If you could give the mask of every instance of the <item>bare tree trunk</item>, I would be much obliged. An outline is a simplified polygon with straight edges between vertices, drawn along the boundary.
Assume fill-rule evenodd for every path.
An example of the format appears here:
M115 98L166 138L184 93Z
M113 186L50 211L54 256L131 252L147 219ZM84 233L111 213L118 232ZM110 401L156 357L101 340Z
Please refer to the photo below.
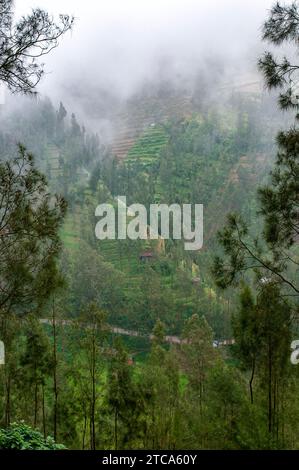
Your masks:
M83 430L82 445L82 450L85 450L85 439L86 435L87 421L87 416L86 409L84 409L84 426Z
M282 448L286 447L285 446L285 420L284 403L284 390L282 390L281 399L281 432L282 444Z
M118 416L117 409L115 409L114 424L115 443L115 450L119 449L118 448Z
M95 434L95 415L96 395L96 383L95 385L96 377L95 378L96 372L95 370L96 366L96 349L95 342L96 340L95 335L95 331L94 334L92 338L92 347L91 368L92 392L91 403L91 449L94 450L96 449Z
M7 350L6 353L6 359L4 367L5 385L5 427L8 427L10 425L11 417L11 374L9 369L9 365L7 362ZM7 316L3 317L2 325L3 329L3 340L7 348L8 327L7 324Z
M274 385L274 408L275 426L276 440L277 444L279 440L279 395L279 385L278 387L279 380L276 374Z
M272 382L272 353L271 342L271 338L269 339L268 354L268 429L269 433L272 433Z
M10 419L11 421L10 415L11 399L10 401L11 389L11 379L10 374L8 371L8 375L6 371L7 376L6 379L6 394L5 413L5 425L7 428L10 424ZM5 366L6 368L7 370L7 366Z
M38 407L38 385L36 382L35 386L34 397L34 427L38 426L37 425L37 421Z
M251 404L255 403L254 402L253 393L253 383L255 371L255 361L256 363L255 355L252 362L252 368L251 375L249 383L250 392L250 396Z
M54 439L56 442L57 438L57 421L58 401L58 397L57 374L57 343L56 322L55 301L53 297L52 310L52 316L53 338L53 383L54 399L53 422L53 431Z
M45 397L44 384L42 384L42 409L43 427L43 431L44 437L46 440L46 424L45 407Z

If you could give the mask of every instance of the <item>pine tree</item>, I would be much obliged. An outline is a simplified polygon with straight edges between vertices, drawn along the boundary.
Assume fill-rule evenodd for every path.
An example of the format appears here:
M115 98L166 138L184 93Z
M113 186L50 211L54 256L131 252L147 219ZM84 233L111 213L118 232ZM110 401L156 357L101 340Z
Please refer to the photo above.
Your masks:
M259 332L260 321L257 312L252 292L248 286L244 286L240 296L240 306L237 312L233 317L233 331L236 344L236 348L235 353L241 362L242 368L249 369L250 371L249 387L250 393L250 400L253 405L254 401L253 384L255 375L258 357L260 353L261 338L259 336L260 330Z
M0 52L0 82L5 85L13 92L17 92L32 95L36 94L35 88L41 79L44 73L44 64L39 62L39 59L50 52L58 46L59 40L64 34L72 28L74 22L74 18L67 15L60 15L60 22L56 23L50 15L45 11L39 8L33 9L30 15L24 16L18 21L14 21L14 4L13 0L0 0L0 33L1 37ZM55 128L55 117L51 107L50 102L46 100L43 114L42 115L42 122L49 132L47 136L53 136ZM52 115L53 119L49 119Z
M60 251L61 244L58 232L66 210L66 202L60 196L52 196L48 191L45 177L35 168L33 156L20 144L18 157L11 161L0 162L0 197L1 201L0 214L0 281L1 285L0 300L0 311L8 313L13 310L17 313L25 313L36 309L47 301L52 291L63 282L57 268L57 257Z
M260 279L269 278L281 283L288 295L299 296L299 283L297 273L298 262L295 248L299 235L299 219L298 214L299 192L299 132L296 126L287 131L279 133L277 137L278 151L276 163L271 175L271 184L259 189L258 196L263 227L259 237L255 238L251 235L248 225L240 214L229 214L226 226L219 233L219 240L224 252L224 257L217 256L214 261L213 271L218 285L224 288L238 281L241 275L250 270L254 270ZM264 38L276 46L286 42L294 43L298 48L299 28L298 4L294 3L290 6L281 6L278 2L271 11L270 16L264 26ZM293 74L299 71L299 66L291 65L287 59L280 63L276 62L271 53L267 53L265 57L260 60L260 67L264 74L266 82L269 88L279 88L283 90L288 87L286 92L280 96L280 106L284 109L289 107L298 109L299 103L293 103L291 86Z
M264 76L266 84L270 89L277 89L281 90L279 98L279 104L282 109L293 109L298 112L299 99L298 76L299 66L295 64L285 56L280 60L275 58L273 52L266 52L259 61L259 67ZM294 44L298 49L299 25L299 15L298 4L294 1L289 5L278 2L272 7L269 17L264 24L263 31L263 39L271 44L278 47L284 43ZM297 119L299 116L297 113Z
M1 0L0 5L0 33L1 37L0 50L0 81L5 83L11 91L32 94L44 73L44 66L38 62L39 58L45 55L58 46L59 38L67 32L72 27L74 19L67 15L60 15L60 23L56 24L48 13L41 9L33 9L30 15L22 17L18 22L14 23L14 4L13 0Z
M46 378L50 376L52 372L53 364L49 339L39 322L33 317L28 319L26 343L25 351L20 360L22 368L23 382L28 384L30 395L34 397L34 412L33 425L35 429L38 424L38 415L40 408L40 400L42 404L42 420L44 436L46 436L45 396L45 392Z
M113 344L113 355L109 365L107 389L107 404L112 413L114 422L114 443L113 447L115 450L127 448L132 438L137 439L139 431L138 426L139 416L141 411L138 390L133 381L132 372L132 367L129 362L129 357L124 347L120 338L116 338Z
M258 320L258 329L257 333L260 343L258 367L262 385L266 392L268 430L270 435L270 442L278 446L280 435L280 428L283 417L283 412L281 408L281 404L283 396L286 390L286 379L291 376L289 357L289 351L291 340L291 310L286 300L282 298L279 288L275 284L269 283L260 289L257 300L256 309Z
M82 377L79 379L84 382L85 394L87 398L89 410L90 438L90 449L95 451L97 442L96 425L97 406L99 394L98 387L101 381L101 365L103 368L103 346L106 334L105 328L106 324L106 314L99 308L95 302L91 302L82 309L81 314L76 324L76 328L80 335L79 344L80 351L84 361L79 365L82 369ZM83 328L83 335L81 333Z

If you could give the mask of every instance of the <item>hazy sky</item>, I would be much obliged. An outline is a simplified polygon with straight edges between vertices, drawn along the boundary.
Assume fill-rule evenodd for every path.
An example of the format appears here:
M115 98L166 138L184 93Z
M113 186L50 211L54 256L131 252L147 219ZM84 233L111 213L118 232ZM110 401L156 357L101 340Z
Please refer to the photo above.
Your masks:
M107 107L105 96L113 95L119 98L128 98L146 81L153 81L158 78L171 78L187 86L192 86L194 77L199 70L210 80L210 64L225 62L225 70L220 72L221 79L229 83L238 75L256 71L257 58L268 45L260 43L261 26L275 0L74 0L15 0L17 15L29 13L31 9L38 6L47 10L52 14L67 13L74 15L76 19L73 31L61 40L59 47L44 59L47 74L37 89L43 94L48 94L57 105L61 99L69 110L74 111L90 125L97 128L99 120ZM112 109L114 101L108 98L108 109ZM104 100L102 105L100 95Z
M43 88L55 87L56 91L67 82L69 84L74 80L81 80L85 87L91 84L117 88L122 93L130 92L144 77L150 77L156 73L163 61L174 59L175 72L192 73L205 57L215 54L223 56L237 63L245 52L254 65L256 48L261 25L274 0L84 0L16 0L17 14L25 14L33 7L40 6L52 13L69 13L77 17L73 32L63 39L60 46L47 60L47 71L51 73L44 81Z

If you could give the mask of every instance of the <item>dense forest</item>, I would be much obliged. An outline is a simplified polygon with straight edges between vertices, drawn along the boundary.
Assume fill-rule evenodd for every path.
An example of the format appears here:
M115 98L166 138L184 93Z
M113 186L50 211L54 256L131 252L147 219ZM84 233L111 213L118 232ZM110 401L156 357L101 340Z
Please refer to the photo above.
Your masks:
M47 54L73 25L73 19L64 15L59 25L39 9L13 29L11 0L0 1L0 31L7 35L0 42L0 79L13 92L32 96L10 96L0 110L0 336L5 348L5 363L0 365L0 449L299 449L299 367L290 362L292 341L298 339L298 197L298 107L290 84L297 69L286 58L281 64L268 52L259 60L259 68L268 88L280 89L279 103L269 92L233 90L219 101L205 99L204 83L190 96L183 90L172 90L170 83L156 83L136 93L127 108L122 139L115 123L115 142L110 142L84 124L82 119L64 104L34 94L34 90L44 71L36 64L41 50L34 51L35 43L42 42L42 54ZM98 240L95 236L95 207L102 202L118 207L118 197L125 195L129 204L204 204L204 247L198 251L186 251L182 240L167 239L125 240ZM296 4L283 7L278 4L272 8L263 30L264 38L276 46L287 40L298 47L299 13Z

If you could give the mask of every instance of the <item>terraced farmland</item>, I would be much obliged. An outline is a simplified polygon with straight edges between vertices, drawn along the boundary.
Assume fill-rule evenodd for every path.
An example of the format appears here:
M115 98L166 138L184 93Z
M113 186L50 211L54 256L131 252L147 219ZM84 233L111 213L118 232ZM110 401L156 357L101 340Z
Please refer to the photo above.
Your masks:
M125 159L134 149L136 140L144 133L146 134L152 130L152 125L160 129L162 123L166 122L170 119L191 116L194 111L194 105L191 94L185 92L177 93L169 88L162 90L153 89L142 90L142 93L137 94L127 101L122 108L117 110L117 112L110 116L116 130L114 139L112 143L112 154L116 156L119 160Z
M141 163L146 167L151 166L152 164L157 158L162 148L166 145L168 141L168 137L163 127L164 126L156 125L150 127L136 142L129 151L126 158L126 162L137 162Z

